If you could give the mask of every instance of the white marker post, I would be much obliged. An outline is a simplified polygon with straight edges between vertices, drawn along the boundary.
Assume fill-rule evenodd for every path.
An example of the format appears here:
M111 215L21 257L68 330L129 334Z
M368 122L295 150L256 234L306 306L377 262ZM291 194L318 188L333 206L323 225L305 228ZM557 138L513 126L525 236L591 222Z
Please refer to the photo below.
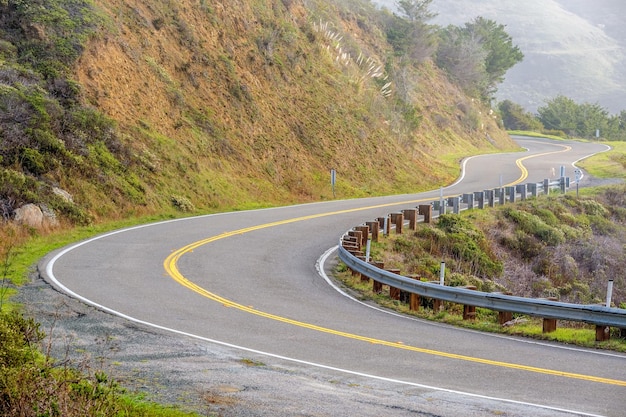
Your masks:
M443 260L440 265L440 285L444 286L445 268L445 263Z
M607 289L606 307L610 307L611 306L611 302L613 289L613 280L611 277L608 282Z

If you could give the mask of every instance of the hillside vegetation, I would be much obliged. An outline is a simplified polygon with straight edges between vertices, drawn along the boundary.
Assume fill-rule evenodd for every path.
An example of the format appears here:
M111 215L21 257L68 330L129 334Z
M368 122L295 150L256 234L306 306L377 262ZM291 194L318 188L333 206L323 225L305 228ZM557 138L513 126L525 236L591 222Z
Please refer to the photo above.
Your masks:
M415 191L454 180L459 156L513 148L513 144L486 109L460 91L429 61L414 65L401 65L386 41L381 25L386 17L367 2L353 1L349 8L324 1L252 1L93 1L0 1L2 45L0 49L1 165L0 199L4 218L11 218L14 209L28 202L47 206L61 219L75 224L173 210L220 210L310 201L332 198L329 169L337 169L337 196L343 198ZM402 78L402 96L396 87Z
M379 255L390 268L401 268L404 275L418 275L429 281L438 280L441 260L446 262L446 283L453 286L472 285L485 292L504 291L519 296L535 298L554 297L562 301L583 304L596 304L605 302L607 281L614 278L613 303L617 306L626 306L626 298L623 244L626 240L626 203L624 199L624 186L615 186L602 189L592 199L588 196L578 198L572 194L536 198L490 209L466 211L460 215L448 214L441 216L435 224L421 224L416 232L390 236L380 249Z

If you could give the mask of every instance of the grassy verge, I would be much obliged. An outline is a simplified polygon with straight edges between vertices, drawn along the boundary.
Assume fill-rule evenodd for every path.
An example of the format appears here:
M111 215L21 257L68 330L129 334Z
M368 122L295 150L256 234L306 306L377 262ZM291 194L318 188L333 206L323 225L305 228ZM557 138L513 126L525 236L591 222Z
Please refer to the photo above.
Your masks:
M612 148L610 151L601 153L577 163L579 166L593 176L599 178L609 178L626 179L626 142L602 142Z

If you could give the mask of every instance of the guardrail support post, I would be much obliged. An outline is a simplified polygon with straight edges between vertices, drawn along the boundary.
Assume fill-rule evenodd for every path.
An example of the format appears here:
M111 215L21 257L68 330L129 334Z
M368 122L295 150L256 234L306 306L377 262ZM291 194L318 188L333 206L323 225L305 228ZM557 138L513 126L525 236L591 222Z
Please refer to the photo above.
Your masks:
M372 279L373 283L372 291L376 294L378 294L382 292L383 287L382 283L379 282L374 279ZM384 269L384 262L377 261L377 262L372 263L375 267L380 269Z
M566 193L567 184L566 179L565 177L561 177L559 181L559 184L560 188L562 194Z
M373 242L378 242L379 232L379 222L375 221L369 221L371 222L366 222L366 224L369 228L371 233L371 238Z
M506 188L505 186L506 194L507 194L509 198L509 202L514 203L516 200L516 191L514 186L507 186Z
M354 238L356 238L356 241L358 245L358 250L360 251L362 247L363 243L363 239L362 235L363 235L362 231L358 230L352 230L348 232L348 235Z
M382 231L383 229L383 235L385 236L389 235L390 228L390 224L388 216L386 217L381 217L377 218L378 223L379 221L379 226Z
M404 217L402 213L392 213L390 214L391 222L395 224L396 234L402 234L403 223L404 221Z
M526 184L518 184L516 187L516 192L520 193L521 199L522 201L527 199L527 189Z
M397 288L392 286L389 286L389 295L391 299L396 300L400 300L400 289ZM400 269L386 269L386 271L396 274L400 275Z
M412 293L410 293L409 296L409 309L412 311L417 311L420 309L421 303L421 299L420 295ZM419 281L420 279L419 275L411 275L408 277Z
M484 190L484 194L485 198L487 201L487 205L490 207L494 207L495 205L495 194L494 190Z
M450 201L453 208L453 214L459 214L460 212L460 197L456 196L457 197L452 197L448 200Z
M474 192L474 199L477 201L478 209L484 209L485 205L485 192L483 191L479 191L481 192Z
M426 225L427 224L431 223L432 219L432 212L433 208L432 205L428 204L426 205L420 205L418 206L419 214L423 216L424 217L423 221Z
M604 341L608 341L610 338L610 328L611 327L607 326L596 325L596 335L595 340L599 342Z
M363 225L365 226L357 226L353 229L357 231L357 232L361 232L361 247L366 246L367 246L367 240L369 239L370 233L370 228L371 227Z
M548 195L550 190L549 191L550 186L550 182L549 179L544 179L543 184L543 190L545 195Z
M498 322L501 326L513 319L513 315L512 312L502 311L498 311ZM498 294L511 295L512 295L512 293L507 291L508 292L498 292Z
M555 331L557 327L557 320L555 319L544 318L543 321L543 333L550 333Z
M538 190L537 184L535 183L530 183L526 185L532 197L537 197L538 193L537 188Z
M476 306L464 305L463 308L463 320L474 320L476 315ZM466 289L474 290L478 290L476 286L473 286L469 285L471 286L465 286Z
M414 230L416 229L417 219L417 210L415 209L406 209L402 211L404 218L406 218L409 222L409 229Z
M499 205L504 205L506 200L505 188L501 188L495 190L499 199Z
M473 209L474 207L474 196L473 194L465 193L467 194L463 194L462 201L467 204L467 209Z
M361 232L361 247L367 245L367 241L369 237L369 226L358 226L354 227L354 231Z

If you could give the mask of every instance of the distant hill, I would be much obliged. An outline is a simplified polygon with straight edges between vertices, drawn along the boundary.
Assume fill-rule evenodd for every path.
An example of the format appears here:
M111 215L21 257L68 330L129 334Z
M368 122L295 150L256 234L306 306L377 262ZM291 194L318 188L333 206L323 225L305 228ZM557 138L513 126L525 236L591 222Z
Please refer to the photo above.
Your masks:
M507 74L505 82L499 87L497 100L509 99L532 111L544 104L546 100L561 94L580 102L598 103L614 114L626 109L626 29L623 24L623 18L626 14L626 3L622 0L479 0L434 0L431 9L439 14L433 22L443 26L450 24L461 25L479 15L506 25L507 31L526 56L524 61L511 69ZM378 4L393 10L397 0L374 0Z

